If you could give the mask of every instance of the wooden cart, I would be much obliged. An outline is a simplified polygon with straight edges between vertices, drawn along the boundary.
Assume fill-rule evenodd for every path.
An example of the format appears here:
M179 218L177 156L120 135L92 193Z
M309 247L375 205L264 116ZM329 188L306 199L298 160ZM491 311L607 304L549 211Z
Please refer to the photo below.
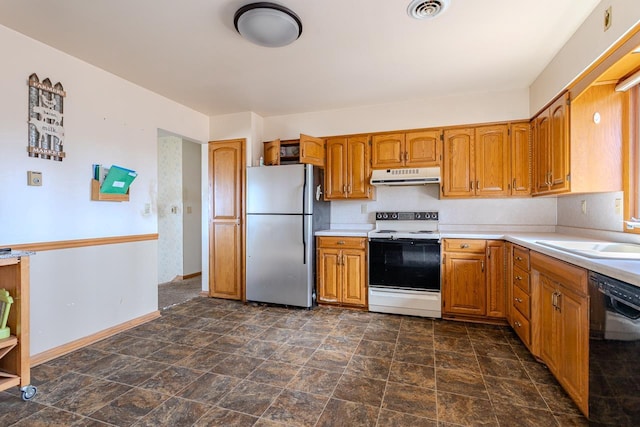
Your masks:
M8 290L14 301L9 312L7 324L11 330L11 334L8 338L0 339L0 391L16 386L20 387L23 401L33 399L37 391L35 386L30 385L29 316L29 255L34 254L27 252L0 253L0 287Z

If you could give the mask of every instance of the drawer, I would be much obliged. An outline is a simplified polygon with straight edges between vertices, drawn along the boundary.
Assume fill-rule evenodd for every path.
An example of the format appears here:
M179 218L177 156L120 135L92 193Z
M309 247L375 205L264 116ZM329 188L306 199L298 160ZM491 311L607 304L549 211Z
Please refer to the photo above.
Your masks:
M529 250L525 248L519 246L513 245L513 265L519 267L526 272L530 271L530 261Z
M318 247L345 248L361 249L365 249L367 240L366 238L354 237L347 237L321 236L317 238L318 240Z
M513 305L525 318L530 319L530 296L517 286L513 286Z
M512 315L512 326L514 330L527 347L531 347L531 333L530 322L517 310L513 310Z
M486 245L486 240L468 239L444 239L443 241L444 251L455 252L481 253L485 253Z
M530 294L531 290L530 285L530 274L517 267L514 267L513 272L513 284L522 289L526 293Z

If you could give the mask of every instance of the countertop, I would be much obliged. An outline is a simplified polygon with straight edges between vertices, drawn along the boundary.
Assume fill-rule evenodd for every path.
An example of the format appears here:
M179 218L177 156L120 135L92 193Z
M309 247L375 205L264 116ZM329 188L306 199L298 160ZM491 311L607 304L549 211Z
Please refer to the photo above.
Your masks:
M569 263L640 287L640 260L619 260L590 258L535 243L540 240L592 241L599 240L572 235L557 233L482 231L480 232L440 231L441 238L464 238L471 239L504 240ZM358 229L330 229L316 232L315 236L325 236L366 237L368 230Z
M23 257L28 256L35 255L35 252L31 251L13 251L5 253L0 253L0 259L6 259Z

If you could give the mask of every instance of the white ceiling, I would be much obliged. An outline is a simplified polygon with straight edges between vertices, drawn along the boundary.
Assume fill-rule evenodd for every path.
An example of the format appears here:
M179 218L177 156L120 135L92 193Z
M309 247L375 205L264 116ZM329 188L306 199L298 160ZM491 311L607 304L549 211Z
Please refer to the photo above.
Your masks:
M135 83L208 115L252 111L264 117L277 115L388 103L466 93L527 88L600 1L592 0L453 0L445 13L435 19L419 21L409 18L406 10L410 0L273 0L295 11L303 22L303 33L299 40L283 48L259 48L240 37L233 27L234 12L252 0L0 0L0 23Z

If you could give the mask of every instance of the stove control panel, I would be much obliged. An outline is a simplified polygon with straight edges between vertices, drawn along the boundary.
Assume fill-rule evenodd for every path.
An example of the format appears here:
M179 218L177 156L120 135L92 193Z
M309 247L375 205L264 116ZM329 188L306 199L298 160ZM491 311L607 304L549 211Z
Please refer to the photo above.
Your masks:
M428 212L376 212L376 220L380 221L383 220L392 220L409 221L438 221L439 217L438 212L434 211Z

